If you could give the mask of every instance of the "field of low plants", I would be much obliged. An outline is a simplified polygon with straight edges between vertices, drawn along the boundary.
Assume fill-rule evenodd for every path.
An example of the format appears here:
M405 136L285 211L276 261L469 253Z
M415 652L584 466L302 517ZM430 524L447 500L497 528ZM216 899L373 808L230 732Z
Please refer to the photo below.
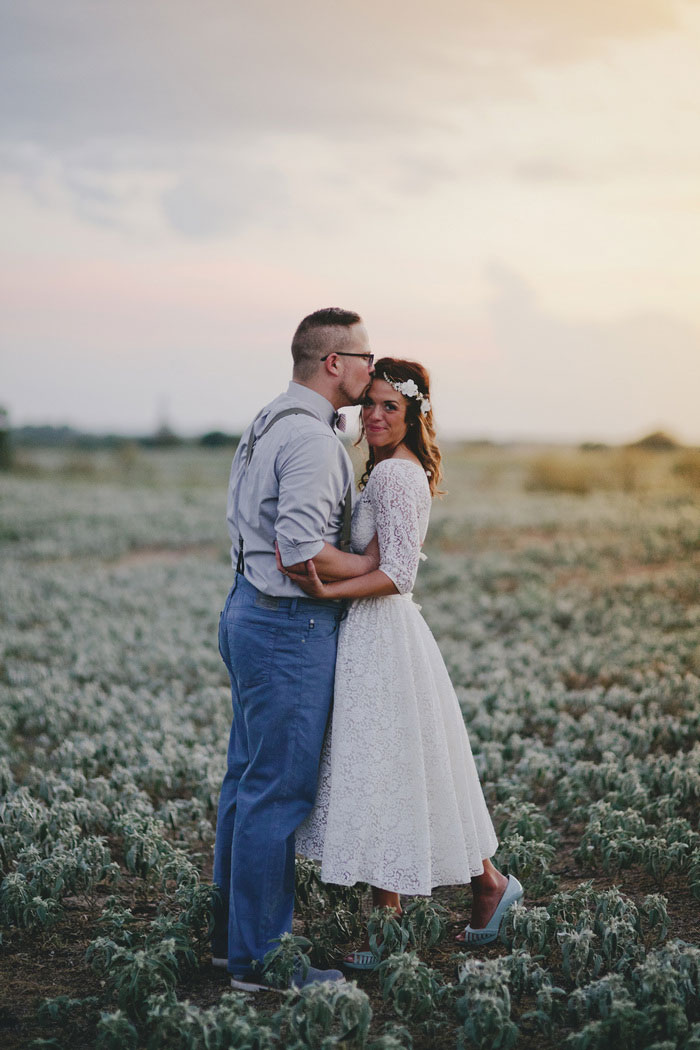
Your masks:
M436 505L416 593L453 677L500 841L496 863L525 883L525 901L511 909L499 944L465 955L453 938L469 918L469 888L439 888L432 899L406 900L402 921L370 910L367 892L323 885L312 863L298 861L296 927L270 958L270 973L282 983L297 959L330 966L361 940L366 925L383 954L378 969L342 986L247 996L230 991L225 974L210 967L208 954L213 826L230 720L230 696L216 641L218 615L231 580L224 512L230 453L200 450L34 455L0 483L0 1046L114 1050L398 1050L404 1048L700 1050L700 488L689 457L639 452L630 467L616 452L596 451L596 459L492 448L452 449L447 458L447 497Z

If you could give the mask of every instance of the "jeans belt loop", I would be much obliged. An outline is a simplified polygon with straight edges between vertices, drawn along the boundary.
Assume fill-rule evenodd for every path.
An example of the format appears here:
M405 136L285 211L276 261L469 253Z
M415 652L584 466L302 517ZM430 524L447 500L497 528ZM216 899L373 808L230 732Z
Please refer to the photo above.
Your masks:
M295 598L291 599L290 606L290 617L295 614L299 603L299 599L295 597Z

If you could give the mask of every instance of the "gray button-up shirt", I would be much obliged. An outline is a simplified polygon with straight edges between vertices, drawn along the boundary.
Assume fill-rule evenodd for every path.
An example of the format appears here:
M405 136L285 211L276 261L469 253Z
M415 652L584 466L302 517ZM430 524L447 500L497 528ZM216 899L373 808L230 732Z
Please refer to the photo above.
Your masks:
M227 516L233 566L237 563L240 532L243 542L246 579L265 594L278 597L304 596L301 589L277 570L273 544L278 543L283 563L288 565L313 558L322 548L325 541L338 547L342 525L342 502L355 474L349 456L333 430L334 408L321 394L292 381L287 391L269 404L244 434L233 459L228 490ZM306 415L290 415L279 420L260 438L268 419L290 407L301 407L313 412L317 418ZM245 463L253 426L256 439L255 449L246 471Z

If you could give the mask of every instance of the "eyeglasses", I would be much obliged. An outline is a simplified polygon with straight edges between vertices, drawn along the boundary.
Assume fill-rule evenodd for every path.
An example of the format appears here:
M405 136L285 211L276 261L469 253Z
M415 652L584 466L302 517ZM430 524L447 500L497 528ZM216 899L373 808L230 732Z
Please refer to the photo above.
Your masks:
M368 367L372 366L375 356L373 353L364 353L342 352L333 352L326 355L320 359L321 363L329 357L334 355L339 356L357 356L366 359Z

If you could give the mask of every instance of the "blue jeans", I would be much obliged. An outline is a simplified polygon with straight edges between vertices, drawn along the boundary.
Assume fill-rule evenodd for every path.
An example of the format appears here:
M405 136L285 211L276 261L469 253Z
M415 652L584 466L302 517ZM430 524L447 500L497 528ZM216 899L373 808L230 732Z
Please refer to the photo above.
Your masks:
M271 599L260 592L238 573L220 618L219 647L231 680L233 715L224 780L219 800L213 878L221 893L212 938L213 955L227 958L230 973L249 975L252 963L261 961L282 934L291 930L294 895L294 831L312 808L316 793L320 755L332 698L339 621L343 611L337 604L303 599Z

